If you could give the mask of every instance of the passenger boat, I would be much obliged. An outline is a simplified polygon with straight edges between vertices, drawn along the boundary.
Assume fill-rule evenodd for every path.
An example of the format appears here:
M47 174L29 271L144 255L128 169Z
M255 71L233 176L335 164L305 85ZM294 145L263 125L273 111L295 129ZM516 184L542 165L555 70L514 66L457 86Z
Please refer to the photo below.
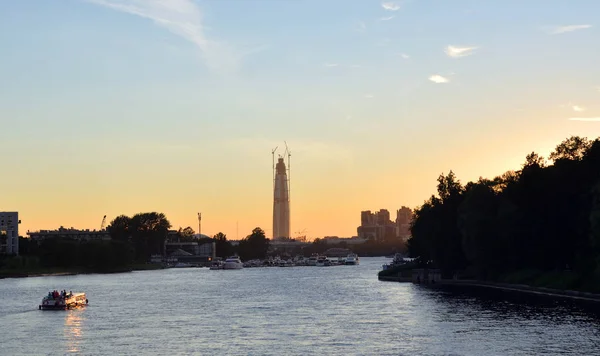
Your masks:
M75 293L63 291L62 293L55 290L55 291L48 293L42 300L42 302L39 306L39 310L64 310L76 308L81 306L85 306L89 303L85 293Z

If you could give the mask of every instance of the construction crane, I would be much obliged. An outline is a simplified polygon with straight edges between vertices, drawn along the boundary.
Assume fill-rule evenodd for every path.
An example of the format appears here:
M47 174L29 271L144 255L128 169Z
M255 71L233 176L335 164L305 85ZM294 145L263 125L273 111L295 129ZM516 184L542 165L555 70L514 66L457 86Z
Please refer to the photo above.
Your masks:
M295 240L302 242L306 242L306 235L301 235L304 234L307 230L305 227L303 230L295 232L296 235Z
M103 217L100 229L100 231L104 230L106 221L106 215L103 216L105 217Z

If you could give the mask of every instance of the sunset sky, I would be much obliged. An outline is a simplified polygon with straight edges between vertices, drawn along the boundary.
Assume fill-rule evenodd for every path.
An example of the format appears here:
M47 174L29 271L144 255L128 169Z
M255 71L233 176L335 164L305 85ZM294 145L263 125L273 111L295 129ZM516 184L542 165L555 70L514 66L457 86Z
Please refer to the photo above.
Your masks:
M600 0L411 0L394 2L362 0L22 0L0 2L0 143L2 165L0 211L20 211L21 231L67 227L98 229L104 214L110 222L116 215L152 211L164 212L175 228L189 226L197 230L197 212L203 212L202 233L212 235L222 230L231 239L242 238L258 225L270 236L272 225L272 149L287 142L291 150L291 232L304 231L310 237L356 235L361 210L390 209L393 219L399 206L417 207L435 191L437 176L452 169L464 183L519 168L531 150L546 156L560 141L571 135L600 137Z

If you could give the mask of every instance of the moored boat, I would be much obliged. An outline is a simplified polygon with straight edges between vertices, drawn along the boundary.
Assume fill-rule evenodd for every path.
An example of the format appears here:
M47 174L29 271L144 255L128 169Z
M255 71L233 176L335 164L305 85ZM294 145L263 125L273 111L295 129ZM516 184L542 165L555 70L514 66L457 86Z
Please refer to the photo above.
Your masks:
M76 308L81 306L85 306L89 303L85 293L75 293L71 292L67 293L66 291L59 292L55 290L55 291L50 292L42 299L42 303L38 306L40 310L64 310Z
M346 265L358 265L359 263L359 259L358 255L352 253L347 256L345 262Z
M243 269L243 264L238 256L233 256L226 259L224 264L222 268L226 270L231 269Z
M331 264L327 257L328 256L320 255L319 255L316 262L316 266L330 266Z

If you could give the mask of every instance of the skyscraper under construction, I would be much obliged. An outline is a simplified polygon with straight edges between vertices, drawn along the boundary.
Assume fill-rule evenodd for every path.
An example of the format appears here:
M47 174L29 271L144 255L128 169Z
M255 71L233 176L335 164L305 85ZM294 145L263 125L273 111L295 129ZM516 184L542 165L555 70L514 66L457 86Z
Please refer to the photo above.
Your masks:
M289 170L289 152L286 147L286 152L288 156L288 165L287 170L283 157L280 156L277 163L274 167L274 193L273 216L273 239L290 238L290 203L289 178L288 174Z

